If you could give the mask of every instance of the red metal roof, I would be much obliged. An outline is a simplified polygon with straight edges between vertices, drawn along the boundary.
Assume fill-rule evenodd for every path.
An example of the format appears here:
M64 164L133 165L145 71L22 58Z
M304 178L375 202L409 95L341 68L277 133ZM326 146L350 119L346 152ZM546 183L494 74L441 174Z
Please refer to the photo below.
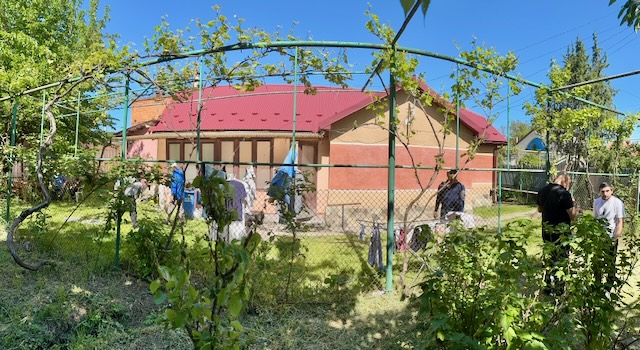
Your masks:
M261 85L253 91L242 92L230 86L211 87L203 89L203 110L201 116L201 131L209 131L249 130L254 131L291 131L293 123L293 85ZM303 94L304 87L299 87L297 102L296 131L319 132L321 121L335 118L340 119L348 115L341 112L355 105L365 106L374 101L370 95L357 89L345 89L337 87L316 87L317 91L315 95ZM158 124L152 128L152 132L167 131L182 131L195 130L197 123L197 107L198 93L196 90L186 103L174 102L165 109Z
M231 86L218 86L203 89L203 105L200 130L208 131L291 131L293 123L293 85L279 84L266 84L258 87L253 91L241 91ZM304 87L298 87L296 131L319 132L330 128L332 124L367 106L375 100L373 95L384 97L384 92L369 93L354 89L319 86L315 95L303 94ZM198 92L194 91L186 102L172 102L163 112L158 124L150 128L150 132L177 132L192 131L197 128L197 116ZM463 108L460 113L461 122L472 130L479 136L484 134L485 142L494 143L506 143L506 139L491 125L487 127L487 120L480 115ZM421 84L423 89L446 103L441 97L425 84Z

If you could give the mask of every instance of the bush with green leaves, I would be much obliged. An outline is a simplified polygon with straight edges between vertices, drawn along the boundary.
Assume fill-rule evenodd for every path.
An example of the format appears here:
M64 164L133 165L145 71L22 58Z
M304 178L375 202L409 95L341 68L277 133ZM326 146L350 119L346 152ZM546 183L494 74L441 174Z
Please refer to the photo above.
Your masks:
M420 347L438 349L598 349L611 348L616 342L621 312L624 281L620 276L627 276L634 263L628 258L637 252L635 245L627 244L627 248L618 253L618 278L614 278L612 289L608 291L603 263L611 243L602 222L589 215L579 217L570 228L570 233L562 238L560 245L571 251L556 270L542 264L538 250L533 251L530 247L540 233L528 219L511 222L499 234L483 229L465 230L456 226L441 243L432 242L427 248L437 266L421 284L422 292L414 301L418 309ZM564 293L557 296L544 295L544 273L551 273L565 284ZM546 242L542 254L558 248ZM626 241L634 241L635 237L630 234Z
M208 231L202 233L207 237L211 269L205 272L204 280L197 283L192 280L190 262L184 249L181 262L173 266L160 266L158 270L161 277L151 283L150 289L157 304L161 304L168 300L169 304L160 318L160 322L171 328L186 330L196 349L240 348L240 336L244 329L238 318L243 306L249 298L251 283L246 277L251 266L254 253L261 240L255 225L251 228L247 237L242 240L227 241L224 230L232 221L237 220L238 215L235 209L229 209L225 204L235 196L233 187L225 180L215 175L208 178L197 177L192 184L201 190L203 206L207 214L206 220L211 231L215 231L215 235L210 236Z
M151 218L143 218L138 221L139 226L133 229L125 236L124 255L124 262L129 264L131 269L141 278L148 279L146 278L154 279L158 277L157 271L159 266L164 265L173 265L177 263L179 253L177 248L173 245L166 246L168 235L165 231L166 226L160 216L156 216Z

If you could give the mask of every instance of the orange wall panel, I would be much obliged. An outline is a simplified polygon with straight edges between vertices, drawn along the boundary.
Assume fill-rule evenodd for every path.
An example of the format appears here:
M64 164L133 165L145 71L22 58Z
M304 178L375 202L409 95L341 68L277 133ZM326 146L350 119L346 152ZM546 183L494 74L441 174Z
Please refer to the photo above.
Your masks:
M388 169L336 167L331 169L329 189L386 189L388 180ZM331 144L330 157L332 164L386 165L388 161L388 152L386 146L347 144ZM486 185L493 183L493 175L491 171L460 171L459 180L471 189L474 183ZM414 169L396 169L395 178L395 189L415 189L419 187ZM411 149L416 165L427 166L435 166L434 156L438 153L438 149L429 147L417 147ZM470 168L492 168L494 160L492 153L478 153L474 159L465 164L466 158L461 158L458 165ZM404 147L396 147L396 165L411 166L409 154ZM456 149L446 149L444 167L455 167ZM433 170L418 170L420 181L424 187L428 184L433 173ZM432 183L430 188L437 188L438 184L446 179L446 171L441 171ZM462 149L458 155L465 154Z

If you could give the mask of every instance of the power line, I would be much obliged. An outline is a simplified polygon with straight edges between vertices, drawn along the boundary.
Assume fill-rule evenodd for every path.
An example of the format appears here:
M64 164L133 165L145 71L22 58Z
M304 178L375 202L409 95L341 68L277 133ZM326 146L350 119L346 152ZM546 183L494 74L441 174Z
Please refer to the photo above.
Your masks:
M612 12L608 13L601 17L570 29L542 40L513 51L514 53L517 52L522 51L546 42L566 34L594 23L606 18L618 11L610 11Z
M632 38L618 48L611 52L608 52L609 57L610 56L614 54L616 52L620 50L628 45L632 42L633 42L635 38L633 36L636 34L633 32L631 32L628 36L623 39L615 44L614 45L614 46L625 40L630 37Z

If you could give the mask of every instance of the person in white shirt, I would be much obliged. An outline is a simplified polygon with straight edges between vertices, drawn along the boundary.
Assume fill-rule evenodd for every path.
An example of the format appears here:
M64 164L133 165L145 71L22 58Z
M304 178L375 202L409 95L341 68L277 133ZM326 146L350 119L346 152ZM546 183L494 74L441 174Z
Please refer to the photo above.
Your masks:
M131 198L131 202L129 204L131 223L134 228L137 228L137 201L140 196L148 187L148 181L144 178L136 181L134 178L128 178L124 179L119 179L115 184L114 189L117 190L123 185L126 185L124 192L124 195Z
M609 274L607 280L609 290L612 286L612 279L615 274L615 261L618 244L618 240L622 233L623 227L623 223L625 214L624 205L620 199L613 195L613 188L606 182L602 182L599 187L599 192L600 196L594 201L593 212L595 218L606 220L607 226L606 226L608 234L612 241L609 260L607 263L609 265Z
M601 219L606 219L608 223L608 232L614 243L614 245L617 245L617 240L621 235L623 227L623 221L625 213L623 202L613 194L612 188L608 183L604 182L599 186L600 196L594 202L594 217Z

